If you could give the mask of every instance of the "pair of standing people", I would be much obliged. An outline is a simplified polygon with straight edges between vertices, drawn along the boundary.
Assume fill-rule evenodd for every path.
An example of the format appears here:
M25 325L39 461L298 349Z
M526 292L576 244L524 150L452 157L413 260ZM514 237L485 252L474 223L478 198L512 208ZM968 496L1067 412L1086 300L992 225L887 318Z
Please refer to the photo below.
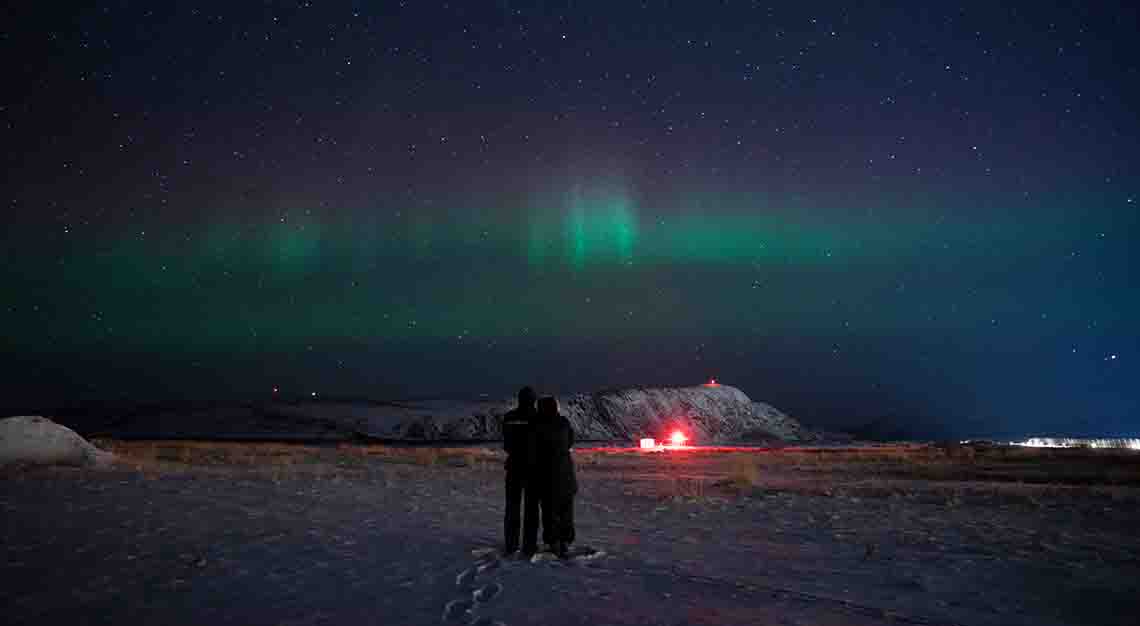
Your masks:
M503 423L504 447L508 455L506 463L506 511L504 520L505 540L505 553L512 553L519 549L520 525L522 532L521 550L528 556L537 552L538 528L541 514L544 541L556 555L565 559L569 544L574 541L573 500L577 490L575 471L570 451L574 443L574 433L569 421L559 413L557 400L550 396L539 399L533 388L525 387L518 392L518 407L505 415Z

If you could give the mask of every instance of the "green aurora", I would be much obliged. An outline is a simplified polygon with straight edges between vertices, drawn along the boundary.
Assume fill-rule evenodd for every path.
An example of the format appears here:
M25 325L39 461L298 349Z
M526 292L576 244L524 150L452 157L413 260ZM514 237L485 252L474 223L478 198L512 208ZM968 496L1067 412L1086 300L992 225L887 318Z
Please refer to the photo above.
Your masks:
M984 324L997 311L1017 312L1028 305L1011 288L1019 256L1031 264L1041 250L1026 247L1023 229L1014 224L979 224L875 219L873 212L819 212L789 221L790 211L644 211L647 220L627 193L574 191L546 208L531 208L506 221L501 210L458 209L440 214L353 211L340 218L313 218L303 210L260 222L216 218L195 229L142 231L67 248L48 269L10 265L6 280L45 297L41 309L25 319L9 306L7 326L24 330L8 337L14 344L40 345L43 331L58 349L112 341L121 348L139 350L294 350L330 342L377 344L395 340L487 340L528 334L550 337L601 337L766 334L815 326L826 333L821 314L842 307L862 330L882 330L915 322L879 316L875 307L906 290L907 271L933 245L956 248L958 261L939 279L986 296L987 310L921 322L931 327ZM1039 246L1048 247L1052 230L1045 226L1034 234ZM1000 252L1005 260L999 273L987 260ZM963 307L949 300L931 299L931 307Z

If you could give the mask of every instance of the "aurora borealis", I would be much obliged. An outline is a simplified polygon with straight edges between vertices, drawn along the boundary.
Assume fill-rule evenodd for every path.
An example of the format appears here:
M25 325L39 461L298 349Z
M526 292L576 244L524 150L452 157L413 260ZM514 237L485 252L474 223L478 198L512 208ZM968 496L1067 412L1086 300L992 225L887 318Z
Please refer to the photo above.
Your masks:
M510 392L524 382L559 391L626 385L689 384L714 376L817 425L915 437L1026 434L1128 436L1140 429L1135 379L1138 354L1136 108L1135 12L978 6L852 10L841 4L801 7L575 4L275 4L163 9L123 2L66 16L26 13L2 41L8 56L39 59L19 71L3 105L6 157L3 301L6 407L264 396L270 388L372 398Z

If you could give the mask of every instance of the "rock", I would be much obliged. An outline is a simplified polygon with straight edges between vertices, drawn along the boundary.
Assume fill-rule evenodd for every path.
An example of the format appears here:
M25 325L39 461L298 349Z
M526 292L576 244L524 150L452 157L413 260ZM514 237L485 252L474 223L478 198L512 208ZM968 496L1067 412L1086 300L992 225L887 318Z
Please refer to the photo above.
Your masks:
M455 440L480 440L497 438L501 436L501 416L497 420L495 415L489 411L474 410L469 414L451 420L445 423L441 431L443 438Z
M414 439L433 440L440 439L441 429L433 416L427 416L401 425L398 428L401 437L407 439Z
M53 464L87 466L105 465L113 460L113 455L96 448L72 430L42 416L17 416L0 420L0 466L15 464Z
M821 435L804 427L797 421L769 404L753 401L752 406L753 418L749 428L741 435L743 440L771 439L790 442L812 442L822 440Z
M576 423L573 415L567 415L580 433L600 429L607 433L608 438L634 440L644 436L665 440L674 429L681 429L692 443L707 443L734 440L752 423L752 402L741 390L725 385L703 385L677 388L636 388L602 392L593 394L593 401L596 411L591 415L583 415L585 423Z
M560 409L572 423L580 439L613 439L634 441L642 437L667 438L675 428L682 430L691 443L699 444L770 440L785 441L814 441L814 434L800 425L797 421L767 404L754 402L739 389L725 385L701 385L685 387L632 388L577 395L560 398Z

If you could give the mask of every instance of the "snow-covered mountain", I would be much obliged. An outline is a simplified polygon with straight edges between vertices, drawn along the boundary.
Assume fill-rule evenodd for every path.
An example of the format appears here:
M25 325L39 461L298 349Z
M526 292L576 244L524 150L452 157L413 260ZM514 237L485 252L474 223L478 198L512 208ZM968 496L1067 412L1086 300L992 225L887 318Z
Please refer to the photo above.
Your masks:
M84 434L142 438L294 438L338 440L355 438L416 441L490 441L500 439L502 416L515 405L514 400L420 400L401 402L383 402L307 399L254 405L143 410L77 427ZM684 387L638 387L559 396L560 411L570 419L580 440L635 441L642 437L666 438L675 428L683 431L692 443L788 441L812 441L818 437L790 417L767 404L754 402L739 389L724 384Z
M767 404L754 402L739 389L725 385L702 385L687 387L638 387L559 396L560 410L572 423L579 439L617 441L635 441L642 437L666 438L673 430L681 429L692 443L719 443L737 441L811 441L817 436L801 426L797 421ZM370 419L358 424L358 430L373 436L412 440L492 440L500 438L502 416L516 404L512 399L498 401L470 402L411 402L382 411L386 419Z

